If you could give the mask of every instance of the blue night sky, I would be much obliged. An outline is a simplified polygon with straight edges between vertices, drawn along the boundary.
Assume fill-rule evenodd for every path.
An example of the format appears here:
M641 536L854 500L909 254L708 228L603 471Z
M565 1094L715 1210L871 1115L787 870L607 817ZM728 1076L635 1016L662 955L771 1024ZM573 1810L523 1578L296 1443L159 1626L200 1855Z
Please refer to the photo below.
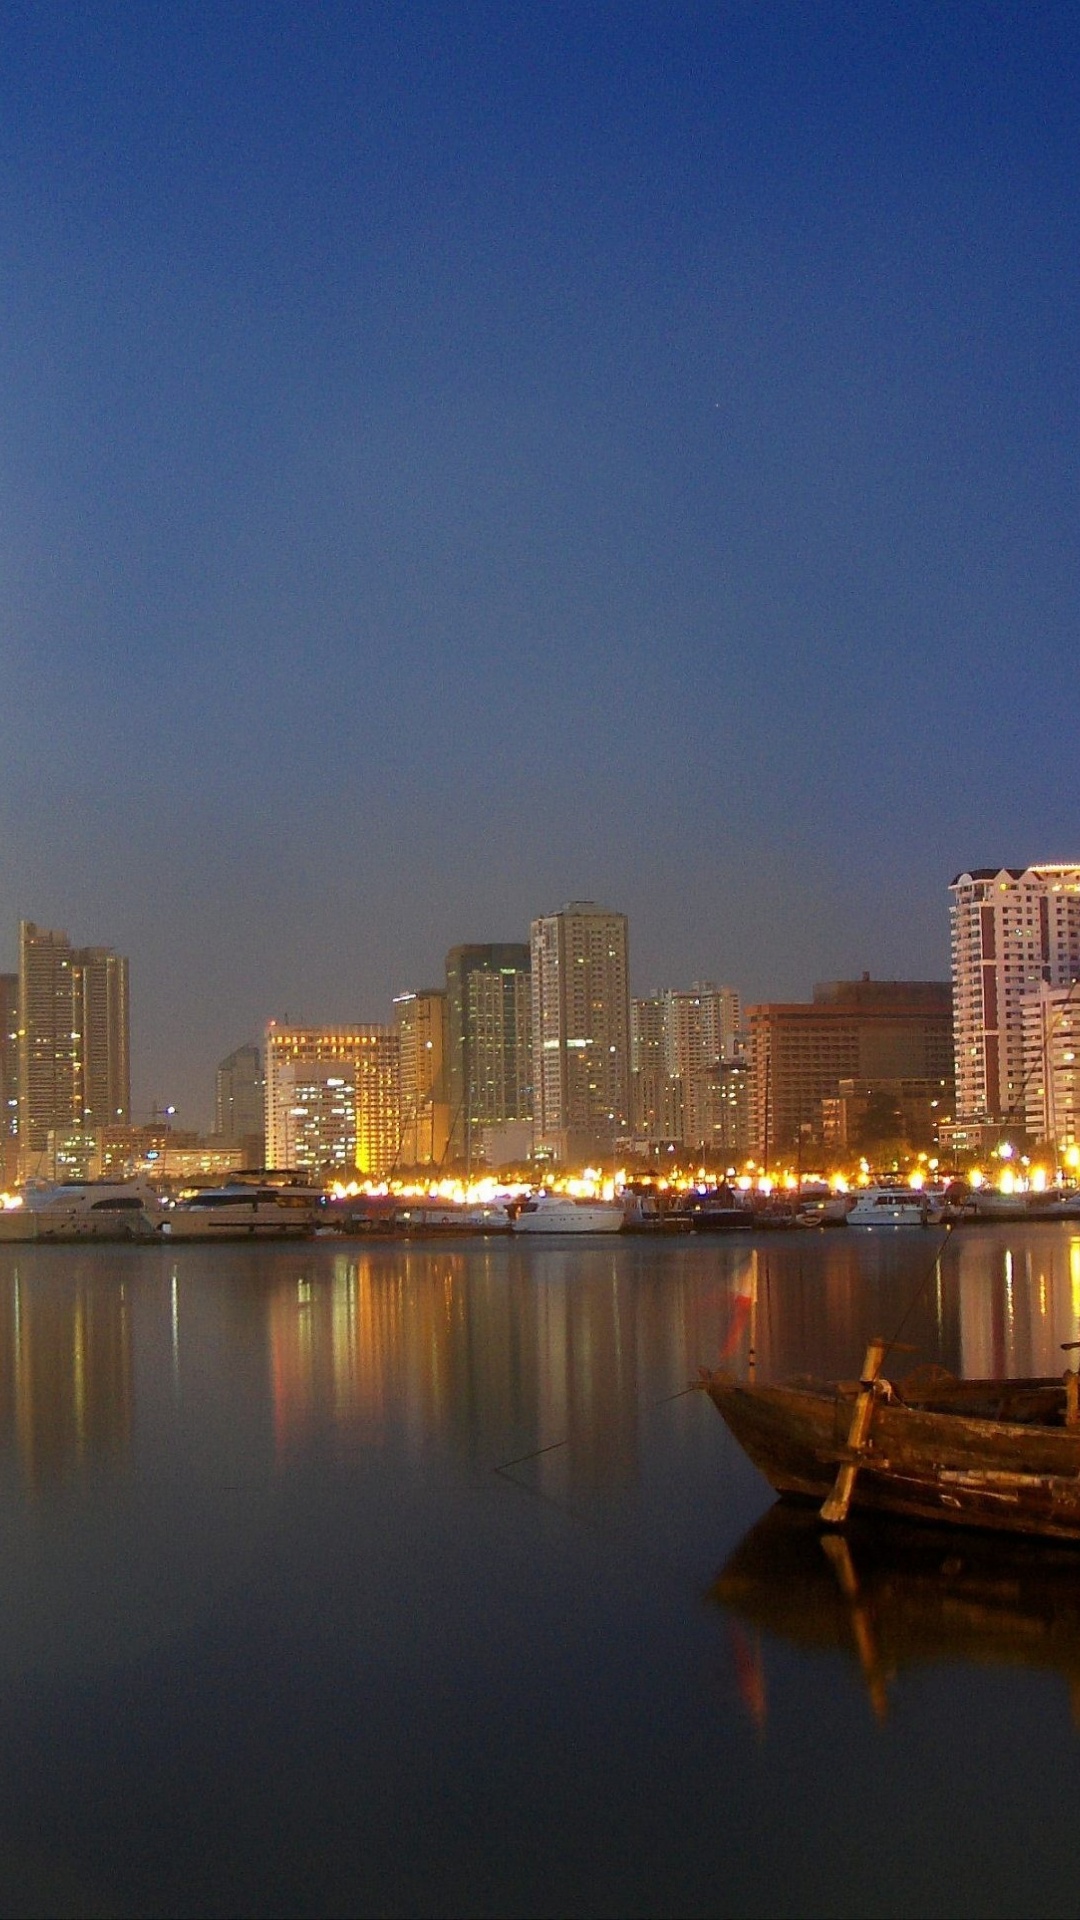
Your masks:
M0 7L0 651L5 719L0 787L0 965L14 967L20 915L131 955L136 1115L174 1099L182 1125L209 1120L214 1063L274 1017L387 1019L393 992L438 982L451 943L526 937L530 916L588 896L629 913L634 991L716 977L755 997L806 997L815 978L947 975L947 882L962 866L1076 857L1077 349L1080 12L1070 5L380 4L6 4Z

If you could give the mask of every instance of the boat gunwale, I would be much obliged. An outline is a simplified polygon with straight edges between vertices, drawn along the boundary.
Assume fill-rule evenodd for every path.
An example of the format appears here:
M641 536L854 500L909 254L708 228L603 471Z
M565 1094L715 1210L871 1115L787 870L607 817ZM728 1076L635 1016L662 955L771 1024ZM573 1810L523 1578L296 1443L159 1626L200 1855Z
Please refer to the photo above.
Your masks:
M820 1509L820 1525L844 1524L848 1513L834 1517L828 1509L841 1473L853 1473L849 1499L853 1510L894 1513L934 1525L949 1524L1080 1542L1080 1424L987 1417L963 1411L964 1385L972 1396L980 1387L1007 1393L1059 1394L1063 1414L1067 1406L1065 1379L955 1383L959 1405L911 1406L882 1381L875 1395L871 1429L864 1445L850 1446L851 1412L867 1383L786 1382L769 1385L739 1382L727 1373L705 1374L701 1383L748 1458L782 1498L811 1502Z

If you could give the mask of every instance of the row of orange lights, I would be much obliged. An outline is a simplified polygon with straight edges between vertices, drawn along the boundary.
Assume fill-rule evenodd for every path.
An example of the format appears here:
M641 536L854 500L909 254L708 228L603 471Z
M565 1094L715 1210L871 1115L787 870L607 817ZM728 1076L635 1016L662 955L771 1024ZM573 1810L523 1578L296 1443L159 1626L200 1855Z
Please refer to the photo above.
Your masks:
M436 1181L356 1180L333 1182L328 1190L335 1199L387 1197L439 1200L449 1204L487 1204L528 1195L541 1183L536 1180L501 1180L491 1175L476 1179L445 1178ZM1004 1142L994 1157L996 1164L988 1170L976 1166L963 1175L973 1188L991 1187L1004 1192L1045 1190L1051 1185L1076 1179L1080 1166L1080 1147L1067 1149L1059 1170L1032 1161ZM840 1193L871 1184L875 1176L868 1160L862 1159L856 1172L800 1173L790 1168L768 1173L749 1160L741 1173L731 1166L723 1177L742 1192L795 1192L807 1187ZM549 1190L580 1198L613 1198L636 1178L625 1168L605 1176L600 1168L585 1166L579 1174L545 1174L542 1184ZM657 1192L683 1192L717 1183L721 1176L701 1165L693 1171L651 1180ZM939 1181L939 1160L921 1153L906 1173L908 1184L916 1190ZM0 1192L0 1208L10 1210L23 1204L19 1191ZM893 1168L889 1177L896 1178L900 1170Z

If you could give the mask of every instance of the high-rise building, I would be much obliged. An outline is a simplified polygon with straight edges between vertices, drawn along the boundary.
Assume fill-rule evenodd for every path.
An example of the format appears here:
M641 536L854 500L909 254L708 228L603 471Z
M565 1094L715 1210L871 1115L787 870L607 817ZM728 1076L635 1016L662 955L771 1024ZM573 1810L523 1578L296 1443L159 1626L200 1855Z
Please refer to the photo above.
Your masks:
M626 916L585 901L575 901L556 913L536 919L531 926L535 1150L567 1162L611 1153L617 1135L627 1132L630 1121L630 1024L628 927Z
M631 1122L634 1134L650 1142L673 1141L682 1136L677 1131L679 1117L672 1112L669 1096L665 1041L665 1003L662 995L654 995L632 999L630 1008L631 1096Z
M320 1062L302 1058L281 1060L276 1072L276 1090L279 1103L279 1132L276 1144L280 1159L271 1164L304 1171L316 1179L355 1180L357 1131L355 1069L349 1061Z
M308 1166L319 1156L322 1168L344 1168L351 1152L351 1172L373 1179L384 1179L400 1161L401 1121L398 1036L396 1030L373 1024L318 1028L281 1027L272 1021L267 1029L265 1056L265 1112L267 1165L287 1168L303 1134Z
M381 1026L369 1030L369 1041L359 1049L355 1064L356 1113L356 1166L361 1176L373 1180L383 1180L401 1166L402 1123L401 1119L399 1038L395 1029Z
M957 1122L1025 1126L1028 1076L1039 1072L1041 1054L1025 1061L1023 1001L1027 994L1038 994L1042 986L1061 987L1080 980L1080 865L1044 864L1026 868L976 869L960 873L950 884Z
M126 959L107 948L73 948L66 933L45 930L26 920L20 926L18 1081L20 1164L24 1177L46 1170L44 1160L56 1138L82 1134L130 1119L128 968Z
M695 1147L700 1143L704 1157L714 1160L721 1156L725 1161L738 1164L750 1154L752 1139L751 1076L749 1060L744 1056L719 1057L705 1068L700 1078L699 1138L688 1139L686 1144Z
M1071 985L1054 986L1041 981L1036 989L1022 997L1024 1077L1024 1128L1031 1138L1053 1147L1060 1155L1080 1143L1080 993Z
M671 1088L671 1109L678 1116L679 1130L673 1137L690 1146L705 1146L714 1124L715 1078L713 1070L719 1061L735 1059L740 1017L739 995L732 989L700 981L687 991L670 990L664 994L665 1068Z
M397 995L393 1002L400 1061L400 1146L398 1158L401 1167L441 1167L447 1155L450 1119L448 1057L447 993L439 988Z
M11 1189L18 1181L18 1051L19 1045L18 974L1 974L0 979L0 1186Z
M753 1136L754 1152L767 1158L823 1143L822 1101L837 1098L841 1080L875 1083L918 1080L937 1083L944 1109L951 1113L953 1088L951 996L948 982L873 981L866 975L858 982L839 981L816 985L812 1003L768 1003L747 1008L751 1044Z
M726 1153L736 1152L735 1132L741 1141L747 1127L736 1118L745 1111L744 1082L738 1075L721 1075L717 1068L740 1058L740 999L735 989L698 981L688 990L670 990L631 1003L631 1061L635 1131L653 1140L665 1140L702 1150L715 1146Z
M262 1137L265 1124L265 1085L261 1050L255 1044L247 1044L236 1049L221 1062L216 1070L215 1105L215 1134L229 1142Z
M468 1162L478 1157L481 1130L531 1120L533 1110L530 977L530 949L524 942L456 945L446 956L450 1131L450 1156L456 1161Z

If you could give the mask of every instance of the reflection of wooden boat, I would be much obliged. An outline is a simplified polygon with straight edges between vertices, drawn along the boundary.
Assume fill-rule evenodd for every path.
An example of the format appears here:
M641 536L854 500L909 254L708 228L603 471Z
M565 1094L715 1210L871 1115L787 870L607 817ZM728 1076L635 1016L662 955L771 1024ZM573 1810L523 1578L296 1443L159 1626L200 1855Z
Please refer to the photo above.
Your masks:
M816 1501L826 1524L843 1524L852 1505L925 1520L1080 1541L1080 1381L1071 1371L1059 1379L960 1381L936 1367L923 1368L896 1386L879 1377L885 1341L871 1343L861 1381L823 1384L810 1381L772 1386L738 1382L723 1372L704 1376L702 1382L735 1437L779 1494Z
M1067 1679L1075 1702L1080 1705L1080 1598L1075 1555L1071 1548L921 1528L898 1521L858 1520L845 1536L821 1535L812 1513L780 1503L741 1542L712 1589L712 1596L745 1623L806 1649L844 1650L858 1661L878 1713L884 1712L886 1683L905 1668L936 1660L1057 1670Z

